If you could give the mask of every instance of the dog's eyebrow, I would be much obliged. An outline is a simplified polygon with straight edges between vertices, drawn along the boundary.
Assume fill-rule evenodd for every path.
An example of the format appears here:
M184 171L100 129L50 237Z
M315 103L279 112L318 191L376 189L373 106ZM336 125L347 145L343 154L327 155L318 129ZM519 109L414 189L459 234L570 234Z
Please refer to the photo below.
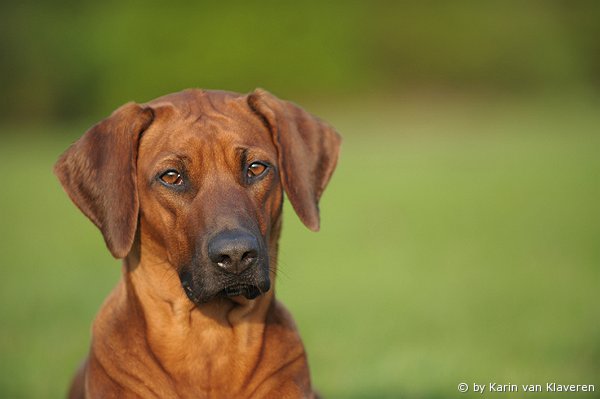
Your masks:
M250 158L256 157L261 158L270 158L268 154L265 151L258 147L240 147L235 148L236 153L238 153L240 158L244 163ZM255 160L257 159L252 159Z
M158 162L156 163L169 162L183 162L184 164L188 164L191 162L191 158L187 155L182 153L176 152L163 152L158 155Z

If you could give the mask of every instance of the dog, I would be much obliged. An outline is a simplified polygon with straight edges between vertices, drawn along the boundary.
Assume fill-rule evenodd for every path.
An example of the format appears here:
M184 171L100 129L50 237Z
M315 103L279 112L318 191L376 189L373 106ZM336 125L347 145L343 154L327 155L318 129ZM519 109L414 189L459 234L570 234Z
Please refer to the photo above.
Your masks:
M69 398L316 398L311 384L306 354L292 317L275 298L274 291L284 191L301 221L313 232L319 229L318 202L336 167L341 139L332 127L293 104L260 89L246 95L222 91L190 89L140 104L127 103L90 129L61 156L53 169L71 200L98 227L113 257L123 259L122 277L101 308L93 324L90 352L71 383Z

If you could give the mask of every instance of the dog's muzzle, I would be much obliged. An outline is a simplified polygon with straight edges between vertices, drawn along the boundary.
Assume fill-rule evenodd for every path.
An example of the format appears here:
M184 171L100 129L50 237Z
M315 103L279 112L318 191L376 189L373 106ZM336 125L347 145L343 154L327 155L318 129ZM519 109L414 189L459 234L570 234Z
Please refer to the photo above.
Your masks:
M203 261L198 261L193 265L182 269L179 275L182 286L189 299L196 303L205 303L215 297L225 297L230 298L242 295L248 299L254 299L270 289L270 282L267 251L261 243L262 241L253 234L244 230L225 230L211 237L206 246L206 255L201 257Z

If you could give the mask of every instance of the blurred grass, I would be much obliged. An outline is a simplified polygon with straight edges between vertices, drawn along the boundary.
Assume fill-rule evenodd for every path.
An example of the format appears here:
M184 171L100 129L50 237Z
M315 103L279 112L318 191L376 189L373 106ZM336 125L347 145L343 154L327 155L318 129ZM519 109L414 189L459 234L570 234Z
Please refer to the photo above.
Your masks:
M440 99L424 98L383 103L318 105L312 109L337 127L344 137L341 161L321 204L322 228L319 234L308 233L286 206L277 291L296 318L308 350L315 385L327 398L443 398L456 396L458 382L529 384L551 382L597 384L600 371L600 245L600 156L598 99L572 98L533 100ZM63 396L76 365L86 354L92 317L120 274L119 263L110 257L97 230L72 205L51 173L52 165L59 154L86 129L84 125L38 129L3 127L0 166L4 179L0 197L0 398L46 398Z

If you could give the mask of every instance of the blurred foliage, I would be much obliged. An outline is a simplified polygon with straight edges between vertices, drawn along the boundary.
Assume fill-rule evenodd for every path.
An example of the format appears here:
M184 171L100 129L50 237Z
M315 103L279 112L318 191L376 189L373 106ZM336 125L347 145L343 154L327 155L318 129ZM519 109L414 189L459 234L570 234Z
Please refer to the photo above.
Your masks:
M135 1L80 2L71 0L31 1L3 2L0 6L0 86L3 92L0 116L4 120L33 122L77 118L86 115L98 118L128 100L145 101L162 94L188 87L221 88L244 92L260 85L284 97L295 98L323 93L334 97L432 87L519 92L555 91L600 87L600 1L517 1L403 2L388 1L222 2L181 1L177 2Z

